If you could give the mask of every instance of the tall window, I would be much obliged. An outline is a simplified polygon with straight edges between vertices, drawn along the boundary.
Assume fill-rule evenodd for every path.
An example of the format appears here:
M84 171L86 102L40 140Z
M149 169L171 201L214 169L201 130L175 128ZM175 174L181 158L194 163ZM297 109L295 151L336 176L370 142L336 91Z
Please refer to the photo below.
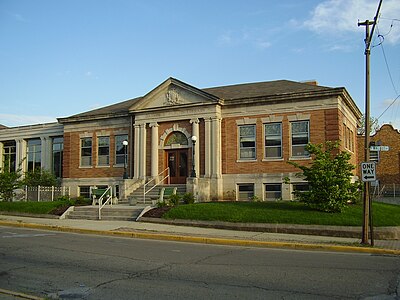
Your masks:
M251 160L256 159L256 125L242 125L244 126L239 126L239 158L245 160Z
M125 158L125 146L123 145L123 141L128 140L128 135L118 135L116 136L115 137L115 164L118 165L124 165L124 162L127 161L127 152Z
M92 138L90 137L86 138L82 138L81 141L81 166L92 166Z
M309 153L305 150L305 146L309 143L309 121L299 121L297 122L292 122L291 125L291 135L292 157L308 157Z
M57 137L52 139L52 159L53 173L57 178L61 178L62 176L62 172L63 152L63 137Z
M108 137L98 137L98 160L97 165L102 166L108 166L110 162L110 154L109 156L110 150L110 138Z
M28 140L27 147L27 170L29 171L33 171L36 169L40 169L41 167L41 139L31 139L33 140Z
M3 161L3 165L6 170L10 172L15 172L16 170L16 146L15 142L11 141L12 142L5 142L4 144Z
M265 137L265 158L281 158L282 156L282 124L280 123L272 123L270 124L266 124L264 125Z

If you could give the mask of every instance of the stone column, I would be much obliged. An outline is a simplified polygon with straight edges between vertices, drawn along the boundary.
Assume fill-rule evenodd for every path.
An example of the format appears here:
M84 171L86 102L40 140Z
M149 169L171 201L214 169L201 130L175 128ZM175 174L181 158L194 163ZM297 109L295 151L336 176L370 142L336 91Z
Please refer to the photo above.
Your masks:
M52 155L51 138L48 136L42 136L41 138L40 136L41 142L41 168L42 168L48 171L51 171L52 163Z
M0 143L0 169L1 171L4 167L4 145L1 141Z
M140 134L139 153L139 167L140 165L139 173L139 177L143 179L147 178L146 177L146 123L142 123L144 124L140 124Z
M194 168L196 173L196 177L200 177L200 145L199 128L199 124L200 122L198 118L190 120L190 122L192 125L192 136L196 136L197 138L197 140L195 144L194 163Z
M26 141L22 139L18 139L17 141L16 139L16 164L17 168L21 167L21 170L23 174L27 171L27 160L26 162L27 156L27 145Z
M211 154L212 156L211 149L212 140L211 137L211 120L212 119L209 118L205 119L205 166L205 176L206 178L210 178L211 176L211 161L212 159Z
M151 128L151 176L152 178L156 178L156 182L158 183L158 179L156 177L158 176L159 172L159 167L158 146L158 139L159 141L158 133L158 129L159 125L156 123L152 123L149 125Z
M214 178L220 178L222 174L221 163L221 119L219 118L213 118L211 122L212 132L212 146L211 150L212 154L211 153L212 159L211 158L212 163L212 171L211 176Z
M140 162L139 155L140 154L139 152L140 146L139 148L140 140L140 126L136 124L134 126L134 146L133 165L133 173L134 171L133 177L137 179L139 178L139 160Z

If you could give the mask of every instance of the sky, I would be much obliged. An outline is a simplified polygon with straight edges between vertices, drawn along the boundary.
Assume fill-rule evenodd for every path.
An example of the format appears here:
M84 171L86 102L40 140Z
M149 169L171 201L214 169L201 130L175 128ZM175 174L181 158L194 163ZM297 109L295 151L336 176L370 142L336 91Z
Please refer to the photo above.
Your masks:
M346 88L362 112L365 112L365 26L357 26L358 21L373 20L380 0L229 0L196 1L188 0L56 0L0 0L0 123L8 127L53 122L59 117L65 117L144 95L168 78L173 77L199 88L285 79L296 81L316 80L322 86ZM386 110L379 120L380 124L389 123L400 130L400 0L383 0L379 22L374 32L371 53L371 116L378 117Z

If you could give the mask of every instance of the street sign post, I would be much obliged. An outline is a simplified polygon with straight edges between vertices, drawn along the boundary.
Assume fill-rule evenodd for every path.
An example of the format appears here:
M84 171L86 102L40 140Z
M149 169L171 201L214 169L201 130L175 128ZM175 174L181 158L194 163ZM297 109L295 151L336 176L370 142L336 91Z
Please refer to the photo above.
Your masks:
M376 166L375 162L362 162L361 165L361 178L363 182L368 182L375 181L376 179Z
M389 146L370 146L370 151L388 151L390 150Z

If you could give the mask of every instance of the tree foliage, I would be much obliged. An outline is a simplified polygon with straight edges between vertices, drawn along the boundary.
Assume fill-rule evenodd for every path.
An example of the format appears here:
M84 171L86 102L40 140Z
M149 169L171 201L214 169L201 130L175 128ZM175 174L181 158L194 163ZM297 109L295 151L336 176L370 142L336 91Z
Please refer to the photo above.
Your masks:
M351 157L348 152L339 150L339 142L331 142L329 141L324 144L308 144L305 149L312 155L313 159L311 165L307 166L303 166L293 162L288 162L302 170L301 176L308 181L309 187L308 191L295 192L296 197L310 207L317 210L328 212L342 212L347 206L349 202L357 202L361 186L359 182L351 182L352 170L356 167L349 162Z
M378 119L374 117L370 117L369 126L370 135L371 135L375 134L377 130L379 130L380 127ZM365 133L365 115L363 115L360 121L361 123L357 130L357 133L360 135L364 135Z
M36 169L33 171L29 171L25 173L25 177L23 181L23 184L29 186L56 186L57 184L57 179L50 171L43 169Z
M15 190L21 187L22 185L21 178L21 174L20 170L19 170L15 172L10 172L8 166L5 166L4 168L0 170L0 196L1 200L9 202L11 202L13 198L15 195Z

